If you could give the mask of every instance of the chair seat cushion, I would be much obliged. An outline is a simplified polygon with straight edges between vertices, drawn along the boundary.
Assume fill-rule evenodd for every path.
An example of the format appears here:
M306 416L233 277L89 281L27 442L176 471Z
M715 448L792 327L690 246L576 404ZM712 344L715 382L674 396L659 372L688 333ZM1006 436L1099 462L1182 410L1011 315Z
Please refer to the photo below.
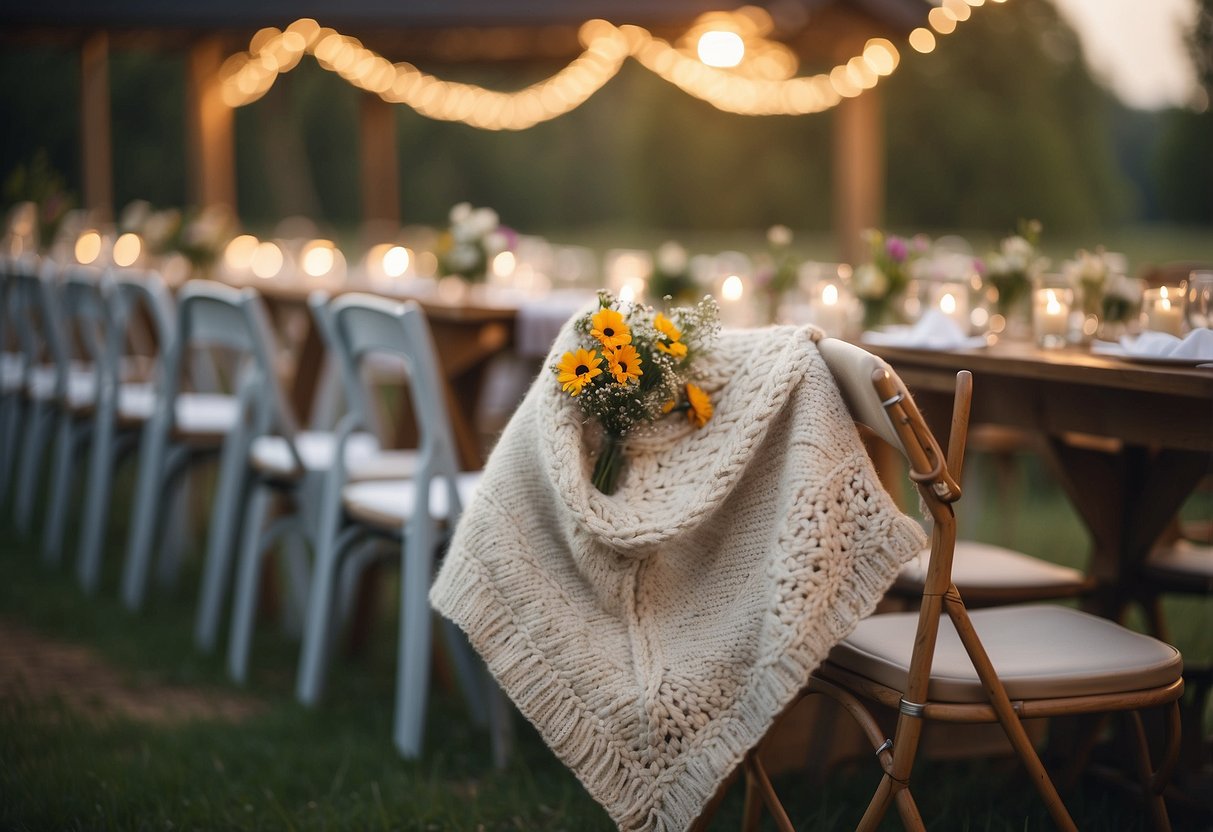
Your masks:
M969 612L972 622L1012 700L1076 696L1140 690L1168 684L1181 677L1182 655L1174 647L1111 622L1073 609L1051 605L1017 605ZM828 661L891 688L905 690L919 613L878 614L860 622L855 631L831 651ZM941 617L929 688L929 699L944 702L987 702L985 692L948 616Z
M393 530L401 528L411 514L415 500L416 487L413 480L383 480L357 482L346 486L342 494L344 508L352 519L370 525ZM437 519L446 519L449 512L446 483L438 478L431 482L429 503L431 515ZM456 487L464 507L469 503L480 481L481 472L467 472L456 475Z
M178 395L176 403L176 418L174 429L180 434L188 436L224 436L237 424L239 409L236 398L227 394L186 392ZM126 423L143 423L152 417L157 397L154 389L150 384L130 383L121 385L119 390L118 411L119 420Z
M344 458L350 480L373 479L398 479L412 475L417 466L417 452L409 450L383 451L374 435L367 433L356 433L351 435L346 447ZM258 471L267 476L292 477L300 475L286 438L275 435L265 435L254 440L250 450L250 462ZM303 431L295 435L294 440L300 459L307 471L326 471L332 466L336 447L336 434L325 431Z
M1081 570L1063 566L1010 549L975 541L957 541L952 570L953 581L963 594L967 588L982 590L1014 589L1081 588L1087 581ZM929 550L925 550L919 557L907 562L902 568L898 578L899 588L921 587L925 581Z
M1213 545L1203 544L1181 539L1168 546L1160 548L1152 552L1144 567L1147 577L1164 581L1173 581L1203 592L1213 592Z
M91 405L96 396L96 375L92 367L74 362L69 369L66 388L69 405L73 408L82 408ZM31 399L41 401L47 401L55 398L57 374L54 365L40 365L30 369L27 391Z

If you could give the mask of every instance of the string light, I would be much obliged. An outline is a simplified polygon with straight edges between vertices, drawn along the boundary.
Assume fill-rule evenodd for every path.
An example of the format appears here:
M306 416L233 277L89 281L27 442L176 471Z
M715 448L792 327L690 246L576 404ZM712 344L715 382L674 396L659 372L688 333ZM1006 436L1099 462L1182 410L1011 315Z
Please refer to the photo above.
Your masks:
M861 53L816 76L796 76L797 59L789 47L768 38L774 28L769 13L757 7L744 7L733 12L712 12L701 16L676 45L670 43L635 25L616 26L604 20L589 20L578 30L583 52L556 74L513 93L439 79L406 62L393 63L362 45L360 41L304 17L284 29L264 28L251 38L248 51L230 56L220 68L221 98L230 107L246 106L266 94L278 76L296 67L305 54L311 54L320 65L360 89L380 96L385 102L405 104L426 117L492 130L521 130L555 118L580 106L616 75L629 57L681 90L727 112L749 115L796 115L820 112L874 87L897 68L901 54L892 42L881 37L868 40ZM949 34L986 0L945 0L928 14L929 27L916 28L908 37L909 46L925 54L935 49L936 36Z

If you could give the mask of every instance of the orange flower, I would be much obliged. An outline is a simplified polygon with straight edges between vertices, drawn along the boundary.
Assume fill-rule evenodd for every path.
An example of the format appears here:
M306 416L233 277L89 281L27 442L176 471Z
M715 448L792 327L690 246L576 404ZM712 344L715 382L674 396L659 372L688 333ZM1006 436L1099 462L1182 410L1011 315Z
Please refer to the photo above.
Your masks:
M631 343L632 336L622 314L615 310L608 308L602 308L591 317L591 335L599 340L605 350L611 350Z
M632 381L638 381L643 372L641 368L641 359L635 348L629 344L625 344L607 353L608 369L612 375L619 384L626 384Z
M656 344L658 350L676 358L684 358L687 354L687 349L686 345L679 341L675 341L667 345L664 341L658 341Z
M557 366L558 373L557 378L563 390L573 396L579 395L583 387L603 372L599 367L603 360L595 351L579 349L575 352L565 352Z
M711 400L703 390L695 385L688 383L686 387L687 398L689 406L688 415L689 421L698 428L703 428L712 417L714 410Z

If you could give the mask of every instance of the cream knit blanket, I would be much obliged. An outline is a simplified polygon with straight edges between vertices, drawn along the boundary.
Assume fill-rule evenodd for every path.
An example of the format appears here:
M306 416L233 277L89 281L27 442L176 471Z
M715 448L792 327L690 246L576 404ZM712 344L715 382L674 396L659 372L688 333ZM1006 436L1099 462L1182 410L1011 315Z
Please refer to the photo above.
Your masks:
M492 452L476 497L465 511L430 596L434 606L463 629L507 694L623 830L681 830L697 817L725 777L757 743L833 646L871 612L904 562L924 545L924 535L882 489L827 366L814 345L817 330L786 327L723 332L709 355L699 357L716 415L699 431L679 417L663 419L652 433L628 442L626 466L615 495L602 495L589 482L598 433L548 372L541 373ZM552 351L555 358L571 346L574 337L566 326Z

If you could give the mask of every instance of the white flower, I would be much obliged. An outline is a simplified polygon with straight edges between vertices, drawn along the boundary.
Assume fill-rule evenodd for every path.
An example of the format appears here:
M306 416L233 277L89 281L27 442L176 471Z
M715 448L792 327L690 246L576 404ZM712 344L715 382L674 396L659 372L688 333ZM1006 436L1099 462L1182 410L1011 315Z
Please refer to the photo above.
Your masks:
M480 260L480 254L474 246L468 243L456 243L447 256L447 262L450 269L455 272L462 272L476 267Z
M1105 290L1106 295L1123 299L1131 305L1136 305L1141 302L1143 291L1143 281L1136 279L1130 278L1122 274L1114 274L1110 279Z
M473 210L468 222L474 236L478 237L482 237L497 229L499 222L498 214L492 208L479 208Z
M656 253L656 260L658 268L663 274L680 274L686 270L688 262L687 252L681 245L673 241L667 241L660 246Z
M1079 289L1086 287L1097 289L1104 287L1110 275L1110 270L1107 263L1101 253L1092 253L1085 250L1078 250L1076 259L1068 261L1063 264L1063 273L1071 285Z
M483 236L483 245L488 257L492 257L508 248L508 239L506 235L497 230L493 230Z
M144 227L152 213L152 205L145 200L133 200L124 209L121 215L119 225L120 230L138 232Z
M867 263L857 268L854 272L853 277L854 291L857 296L868 299L876 299L884 297L889 288L889 281L885 274L873 264Z
M166 246L178 229L181 220L180 212L175 209L167 209L150 214L143 226L142 235L153 250L161 249Z
M450 209L449 218L451 226L461 225L465 223L471 215L473 209L469 202L462 202L455 205Z
M1004 239L1001 246L1003 258L1006 260L1006 271L1027 272L1034 255L1033 246L1023 237L1016 235Z
M785 225L778 224L769 228L767 234L767 240L772 246L781 247L785 247L791 244L793 236L792 231Z

